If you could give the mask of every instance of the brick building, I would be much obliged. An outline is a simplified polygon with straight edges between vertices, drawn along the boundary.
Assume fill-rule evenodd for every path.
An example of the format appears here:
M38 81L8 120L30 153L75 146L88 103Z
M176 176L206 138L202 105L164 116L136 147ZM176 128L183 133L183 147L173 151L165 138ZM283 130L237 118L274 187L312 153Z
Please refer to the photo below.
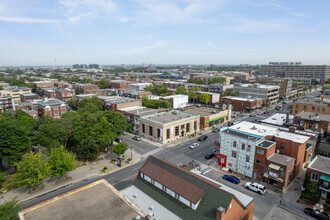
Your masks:
M36 99L40 99L40 96L34 93L28 93L26 94L21 94L20 96L22 104L24 102L30 102Z
M249 112L254 111L260 108L262 108L263 104L266 100L267 99L261 98L243 98L232 96L226 96L224 97L220 97L220 103L223 104L228 105L232 105L232 110L235 111L240 111Z
M135 82L128 81L124 80L112 80L111 83L111 88L114 89L129 89L131 84L135 84Z
M305 130L310 129L315 131L319 131L321 132L326 131L329 135L330 133L330 114L322 114L307 112L302 111L294 116L294 123L298 125Z
M55 91L56 95L56 99L58 99L62 101L67 101L74 98L75 96L75 91L67 88L63 89L58 89Z
M43 97L48 98L56 98L56 88L54 87L52 88L40 88L41 93L42 91Z
M0 96L0 112L1 114L4 110L5 108L8 111L14 111L16 110L15 105L14 99L10 96Z
M301 99L293 103L293 107L292 112L294 114L298 114L303 111L306 112L316 113L321 114L325 114L330 115L330 103L325 100L326 99L320 98L304 98L306 99Z
M87 94L87 91L91 90L95 90L99 89L98 85L94 84L82 84L78 83L73 86L74 89L78 88L76 89L82 90L80 91L84 94Z
M142 101L131 98L116 96L98 96L102 101L104 105L104 110L118 111L117 110L117 109L128 108L126 107L142 106Z
M39 100L35 100L32 102L34 110L38 111L39 118L40 117L45 117L49 116L54 118L58 118L62 116L64 113L68 112L68 105L64 102L54 98L44 98L46 99Z

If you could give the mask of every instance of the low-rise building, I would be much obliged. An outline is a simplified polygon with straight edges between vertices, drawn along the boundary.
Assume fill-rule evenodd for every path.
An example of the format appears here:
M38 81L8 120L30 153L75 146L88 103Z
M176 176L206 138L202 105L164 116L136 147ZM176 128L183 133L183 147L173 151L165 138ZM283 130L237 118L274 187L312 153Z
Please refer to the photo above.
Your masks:
M264 85L275 85L280 87L279 92L279 96L283 98L283 99L287 99L291 97L292 95L292 79L288 78L283 78L265 77L257 77L256 80L256 82Z
M171 108L174 109L181 108L187 106L188 102L188 95L174 95L170 96L160 97L160 100L165 100L171 103Z
M86 94L93 94L101 96L107 96L116 94L116 90L114 89L97 89L93 90L88 90L87 89Z
M86 84L76 83L73 87L74 89L78 89L82 92L80 93L87 94L87 91L93 90L97 90L99 89L98 85L94 84Z
M286 114L282 113L277 113L267 118L260 121L262 123L268 124L271 125L280 126L287 125L291 125L293 122L294 116L287 112Z
M207 94L209 97L209 102L206 104L217 104L219 103L220 95L221 94L217 93L208 92L201 91L197 93L199 94L198 102L199 102L203 101L201 99L201 95L203 94Z
M1 113L5 110L10 111L14 111L16 110L15 105L14 99L10 96L0 96L0 113Z
M330 158L325 157L321 156L316 156L313 160L309 165L306 172L306 176L310 178L311 180L316 182L321 190L321 198L325 200L325 202L329 204L330 202L330 183L329 185L330 179Z
M32 101L31 103L33 106L34 110L38 111L39 118L40 117L45 117L49 116L54 118L58 118L62 116L64 113L68 112L68 105L64 102L54 98L44 98L46 99L36 100Z
M22 94L20 95L21 101L21 103L26 102L30 102L37 99L40 99L40 96L34 93L25 93L27 94Z
M34 83L34 87L36 91L40 91L41 88L50 88L54 87L54 83L56 82L50 81L35 81Z
M0 96L11 96L12 98L15 102L17 104L21 103L21 100L20 95L22 94L26 94L31 93L31 88L26 87L10 86L8 87L3 87L4 90L0 90Z
M182 137L189 136L196 136L200 129L200 117L199 115L186 112L176 111L171 111L140 117L140 125L139 132L140 136L144 137L157 142L164 144L174 141Z
M292 90L296 90L297 92L297 94L301 94L303 91L304 83L302 82L292 82Z
M209 93L210 92L217 93L222 93L224 91L229 90L233 90L234 86L233 84L222 84L218 83L216 84L212 84L208 85L209 90L208 88Z
M9 84L3 81L0 81L0 86L2 87L6 87L11 86Z
M141 99L141 98L146 96L147 97L151 96L152 94L151 92L145 91L130 90L124 89L119 89L121 90L117 90L117 94L121 96L137 99Z
M310 129L315 131L319 131L321 132L326 131L329 135L330 133L330 114L323 114L307 112L302 111L294 116L294 123L298 125L305 130Z
M152 83L137 83L133 84L130 84L129 87L131 90L143 91L146 87L152 85Z
M111 88L114 89L129 89L131 84L134 84L134 82L123 80L112 80L111 83Z
M226 110L222 110L218 108L204 107L199 107L189 108L184 111L193 114L200 115L200 128L203 129L207 129L212 127L213 126L223 123L225 123L231 120L231 109L228 105L228 107Z
M118 111L117 110L117 109L128 108L126 107L142 106L142 101L136 99L118 96L98 96L102 101L104 105L104 110Z
M228 105L232 105L232 110L235 111L251 112L263 107L263 105L266 100L267 99L261 98L246 98L231 96L227 96L223 97L220 97L220 103L223 104Z
M43 96L43 97L48 98L56 98L56 88L54 87L52 88L40 88L39 92L40 91L41 91Z
M293 107L292 112L294 114L298 114L303 111L306 112L316 113L321 114L326 114L330 115L330 101L327 100L322 98L310 98L300 99L293 103Z
M56 98L62 101L67 101L74 98L75 96L75 91L71 89L66 88L64 89L58 89L55 91L56 95Z

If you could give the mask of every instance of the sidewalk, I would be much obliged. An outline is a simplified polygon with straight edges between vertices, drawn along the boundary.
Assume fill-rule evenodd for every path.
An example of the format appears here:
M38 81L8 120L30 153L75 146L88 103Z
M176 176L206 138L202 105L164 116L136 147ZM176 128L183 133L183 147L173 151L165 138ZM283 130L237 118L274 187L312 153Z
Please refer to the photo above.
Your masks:
M105 159L105 155L101 155L98 157L103 159L89 163L91 164L81 166L72 171L67 173L67 177L71 178L70 180L60 183L56 184L56 179L52 178L44 181L40 184L45 187L44 188L34 193L29 193L28 189L24 188L19 188L11 190L3 194L0 194L0 204L6 201L13 199L14 197L18 197L18 199L21 203L23 202L61 188L63 188L76 182L82 181L83 179L87 179L94 176L103 176L116 171L124 168L136 163L140 161L141 155L133 151L131 164L124 161L122 161L122 167L118 167L116 164L112 164L111 160ZM127 158L131 157L131 151L127 150L124 154L126 159ZM104 174L103 170L104 166L108 166L108 172Z

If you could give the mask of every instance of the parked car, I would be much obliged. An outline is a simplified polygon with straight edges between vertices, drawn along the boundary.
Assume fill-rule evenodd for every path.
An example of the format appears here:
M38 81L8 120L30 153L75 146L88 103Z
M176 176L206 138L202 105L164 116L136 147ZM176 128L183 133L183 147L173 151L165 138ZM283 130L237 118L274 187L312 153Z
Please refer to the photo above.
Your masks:
M251 122L255 123L258 122L258 119L255 119Z
M120 141L121 143L121 139L117 137L115 140L115 142L119 143Z
M125 130L123 133L123 135L127 135L128 134Z
M234 118L238 116L236 114L231 114L233 115L230 117Z
M235 125L239 123L241 121L237 120L234 120L233 123L233 125Z
M265 194L266 190L266 187L262 185L257 183L248 182L245 184L245 188L256 192L260 194Z
M220 130L220 128L216 128L212 131L215 133L219 132Z
M199 143L194 143L190 145L189 148L192 149L197 148L199 145Z
M250 117L256 117L256 114L250 114Z
M269 114L270 112L269 111L265 111L264 114Z
M192 163L195 167L196 169L200 170L200 166L199 163L195 162L196 161L192 161Z
M232 175L225 175L224 174L223 179L236 184L240 183L240 179Z
M215 155L215 153L210 153L206 155L205 154L205 159L210 159L214 157Z
M323 212L317 211L319 210L314 210L311 208L305 208L304 211L305 214L313 217L317 219L324 220L329 220L329 216Z
M141 139L141 137L139 136L135 136L131 139L138 141L142 140Z
M199 141L204 141L209 137L206 135L201 136L198 140Z

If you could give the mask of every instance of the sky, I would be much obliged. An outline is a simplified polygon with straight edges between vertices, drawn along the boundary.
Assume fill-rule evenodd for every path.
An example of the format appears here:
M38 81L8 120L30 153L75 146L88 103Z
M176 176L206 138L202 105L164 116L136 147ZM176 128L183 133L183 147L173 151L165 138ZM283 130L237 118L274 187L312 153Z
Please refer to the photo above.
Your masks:
M330 0L166 0L8 0L0 0L0 66L35 65L54 65L56 60L57 65L88 64L95 63L103 65L120 64L231 64L266 64L271 61L294 62L300 61L304 64L330 64Z

